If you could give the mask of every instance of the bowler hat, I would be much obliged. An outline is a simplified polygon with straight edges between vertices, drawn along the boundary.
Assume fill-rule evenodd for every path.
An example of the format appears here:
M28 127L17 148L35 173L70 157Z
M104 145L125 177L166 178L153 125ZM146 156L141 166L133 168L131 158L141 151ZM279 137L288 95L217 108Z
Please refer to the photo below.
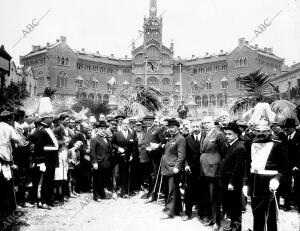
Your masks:
M123 115L119 115L115 116L115 119L118 120L120 118L124 119L127 118Z
M154 120L155 118L155 117L151 115L148 115L144 117L143 120Z
M0 118L0 119L4 120L13 119L13 113L8 111L3 111L2 113L1 111Z
M229 122L227 126L222 129L226 130L230 130L234 132L235 133L240 134L241 132L237 124L233 122Z
M296 126L296 124L295 119L291 118L287 118L285 122L285 127L288 128L295 128Z
M248 126L246 121L244 120L237 120L236 122L237 126L244 127L246 127L247 129Z
M144 124L140 121L137 121L135 125L138 126L140 126Z
M178 121L174 118L169 119L165 120L169 123L168 124L167 126L175 126L179 127L180 125Z
M101 121L96 122L95 126L96 128L105 127L105 128L108 127L107 123L105 121L101 120Z

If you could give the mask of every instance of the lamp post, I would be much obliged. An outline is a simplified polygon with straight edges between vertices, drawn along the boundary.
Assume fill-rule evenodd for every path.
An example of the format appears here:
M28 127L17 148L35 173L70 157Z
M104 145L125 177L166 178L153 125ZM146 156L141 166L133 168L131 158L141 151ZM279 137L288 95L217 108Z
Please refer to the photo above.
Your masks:
M177 65L179 65L179 70L180 84L180 101L184 100L183 99L182 88L182 65L183 65L181 61L181 59Z

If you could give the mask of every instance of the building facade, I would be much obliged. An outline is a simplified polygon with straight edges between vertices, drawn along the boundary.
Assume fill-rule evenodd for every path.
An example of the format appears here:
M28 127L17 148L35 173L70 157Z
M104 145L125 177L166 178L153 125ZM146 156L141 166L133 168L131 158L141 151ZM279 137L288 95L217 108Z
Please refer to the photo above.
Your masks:
M265 73L272 74L279 73L284 60L275 55L270 47L262 49L256 45L252 46L243 38L239 39L237 46L230 52L221 51L217 54L206 54L202 57L191 56L192 58L185 59L178 57L174 58L174 46L172 42L168 48L162 42L163 30L163 18L157 16L157 0L150 0L149 15L144 18L143 35L143 44L137 47L132 42L131 57L118 58L113 55L107 56L102 55L98 52L90 53L84 50L74 50L67 45L66 37L62 36L55 43L44 46L33 46L29 53L20 57L20 63L26 67L31 67L36 75L38 85L37 94L42 94L46 86L58 89L58 94L65 96L86 97L90 99L108 102L111 94L115 91L115 95L118 101L123 89L140 85L152 86L161 91L161 99L164 114L175 115L177 106L184 99L191 109L190 116L203 116L208 115L217 116L220 111L227 110L241 94L243 89L240 83L240 78L249 73L261 68ZM112 89L112 82L115 83Z

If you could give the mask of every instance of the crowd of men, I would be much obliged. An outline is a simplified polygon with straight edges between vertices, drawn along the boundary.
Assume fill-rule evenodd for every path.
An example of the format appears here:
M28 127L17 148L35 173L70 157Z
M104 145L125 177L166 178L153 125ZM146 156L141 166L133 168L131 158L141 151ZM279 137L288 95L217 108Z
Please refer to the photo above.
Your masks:
M94 201L99 202L107 197L109 191L113 198L129 198L142 190L145 203L151 203L164 196L165 204L162 218L168 219L181 214L183 221L191 219L196 211L200 221L206 226L211 226L215 230L219 230L221 220L225 218L231 219L230 225L224 230L241 230L241 218L247 202L246 197L250 197L254 220L253 227L255 231L271 230L277 231L278 197L284 197L284 210L288 210L295 204L300 210L300 134L296 129L295 119L287 119L283 127L275 123L270 125L266 120L252 126L241 120L231 121L227 115L216 121L208 117L192 121L177 119L159 119L149 115L138 121L132 121L122 116L111 118L101 117L98 121L80 120L66 113L57 116L45 115L35 119L25 117L25 111L19 110L14 112L3 111L0 115L0 219L3 220L19 206L31 207L35 206L42 209L49 209L64 202L68 197L76 197L83 192L92 192Z

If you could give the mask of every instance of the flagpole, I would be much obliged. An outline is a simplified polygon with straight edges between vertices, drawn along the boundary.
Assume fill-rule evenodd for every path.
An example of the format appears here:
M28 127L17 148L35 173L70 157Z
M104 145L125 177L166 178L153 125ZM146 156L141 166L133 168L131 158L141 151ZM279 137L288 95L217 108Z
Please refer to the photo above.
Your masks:
M147 74L148 62L147 57L146 55L146 59L145 72L145 81L144 82L146 88L147 85Z

